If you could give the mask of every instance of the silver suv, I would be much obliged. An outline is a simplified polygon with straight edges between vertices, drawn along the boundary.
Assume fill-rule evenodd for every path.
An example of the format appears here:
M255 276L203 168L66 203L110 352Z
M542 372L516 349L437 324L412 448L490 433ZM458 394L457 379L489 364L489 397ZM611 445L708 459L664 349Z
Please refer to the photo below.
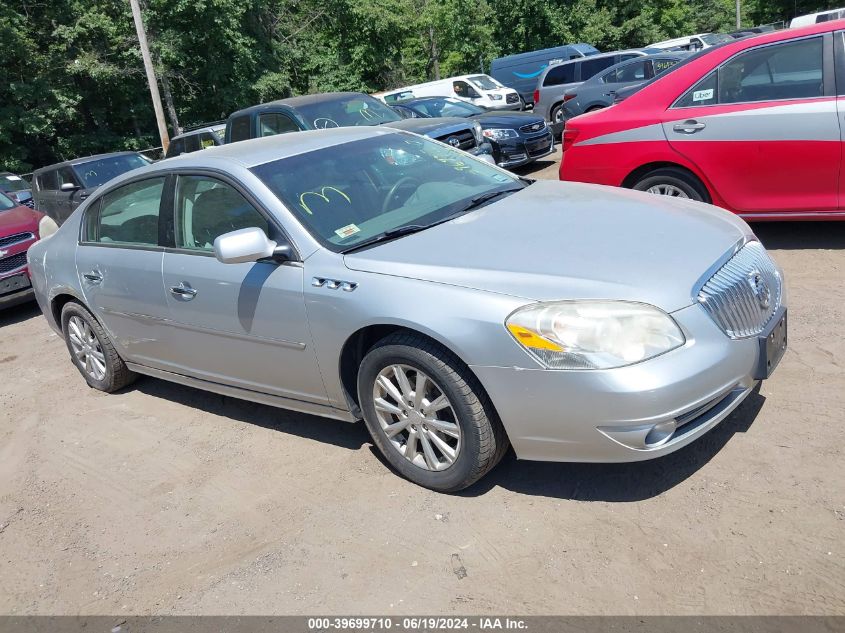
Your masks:
M565 93L571 88L620 62L640 56L646 56L646 52L642 50L626 50L599 54L573 60L549 66L540 75L534 95L535 102L534 113L542 116L547 120L562 128L564 117L563 107ZM560 131L555 127L555 132Z

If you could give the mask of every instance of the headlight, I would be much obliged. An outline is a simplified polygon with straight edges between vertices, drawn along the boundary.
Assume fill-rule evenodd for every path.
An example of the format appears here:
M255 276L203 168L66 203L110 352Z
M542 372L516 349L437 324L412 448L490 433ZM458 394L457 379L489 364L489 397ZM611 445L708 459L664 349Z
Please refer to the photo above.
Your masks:
M511 138L517 138L518 134L515 130L511 129L487 129L483 131L483 135L488 138L495 140L501 140Z
M502 100L502 98L503 98L501 94L492 93L488 93L488 95L491 99L495 101Z
M56 222L50 217L45 215L39 222L38 229L39 239L44 239L54 234L59 228Z
M482 127L480 123L474 120L473 125L473 131L477 145L482 143L483 141Z
M516 311L505 320L507 328L517 342L548 369L607 369L629 365L649 359L679 347L685 343L684 335L670 315L653 306L633 302L598 300L583 300L531 304Z

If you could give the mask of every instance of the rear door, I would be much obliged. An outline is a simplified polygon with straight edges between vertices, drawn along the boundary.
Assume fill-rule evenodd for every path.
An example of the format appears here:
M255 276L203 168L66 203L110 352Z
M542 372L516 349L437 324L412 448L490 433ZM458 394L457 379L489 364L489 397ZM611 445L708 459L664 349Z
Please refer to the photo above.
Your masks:
M845 209L845 31L840 31L834 34L834 46L837 106L837 111L840 129L840 145L842 160L840 168L838 205L840 209Z
M750 48L725 61L686 92L663 114L663 129L672 147L698 167L718 197L741 214L828 211L837 209L841 155L841 140L834 87L832 60L832 35L807 37Z
M210 175L186 174L178 177L174 202L174 248L167 249L163 263L163 276L174 344L168 355L174 371L203 379L291 399L321 404L328 403L306 319L303 286L303 267L297 263L259 262L224 265L213 255L213 242L219 235L242 228L259 227L272 239L285 239L273 221L231 183Z
M104 325L128 361L161 368L160 359L172 346L166 338L167 330L161 326L168 315L161 275L163 249L160 245L159 218L166 178L159 176L126 184L108 193L86 210L80 244L76 253L76 267L87 304Z

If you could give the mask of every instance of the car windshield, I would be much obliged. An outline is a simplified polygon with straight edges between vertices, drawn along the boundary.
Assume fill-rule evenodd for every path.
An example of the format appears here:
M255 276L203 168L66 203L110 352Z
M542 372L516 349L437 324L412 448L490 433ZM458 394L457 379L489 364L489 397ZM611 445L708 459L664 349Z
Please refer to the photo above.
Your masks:
M29 183L24 179L18 176L10 174L0 176L0 191L11 192L24 190L28 190L31 188Z
M16 207L18 204L10 198L4 194L0 192L0 211L8 210Z
M495 90L501 88L493 79L486 75L480 75L467 78L470 82L474 84L478 87L484 90Z
M390 107L375 99L364 95L353 95L343 98L296 106L297 111L311 128L318 129L338 127L361 126L372 126L402 120Z
M707 34L700 36L700 39L708 45L712 46L718 44L728 42L734 40L731 36L727 34Z
M251 171L265 183L321 244L336 252L347 250L384 234L408 228L417 229L443 221L465 210L480 196L493 195L525 186L518 178L443 144L403 132L397 132L333 146L256 166Z
M466 103L457 99L444 97L432 98L404 104L405 106L426 117L468 117L486 112L485 110L474 105Z
M147 165L151 162L139 154L125 154L90 161L74 165L74 170L86 189L97 187L116 177L134 169Z

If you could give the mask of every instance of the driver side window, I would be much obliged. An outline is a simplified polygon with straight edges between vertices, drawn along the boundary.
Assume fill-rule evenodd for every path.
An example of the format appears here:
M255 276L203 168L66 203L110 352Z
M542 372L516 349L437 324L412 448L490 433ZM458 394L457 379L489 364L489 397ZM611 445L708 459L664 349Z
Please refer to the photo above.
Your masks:
M213 252L213 244L216 237L235 230L255 227L260 228L271 237L269 222L239 192L229 185L215 179L203 176L178 176L175 200L176 223L175 246L179 248L209 253Z

